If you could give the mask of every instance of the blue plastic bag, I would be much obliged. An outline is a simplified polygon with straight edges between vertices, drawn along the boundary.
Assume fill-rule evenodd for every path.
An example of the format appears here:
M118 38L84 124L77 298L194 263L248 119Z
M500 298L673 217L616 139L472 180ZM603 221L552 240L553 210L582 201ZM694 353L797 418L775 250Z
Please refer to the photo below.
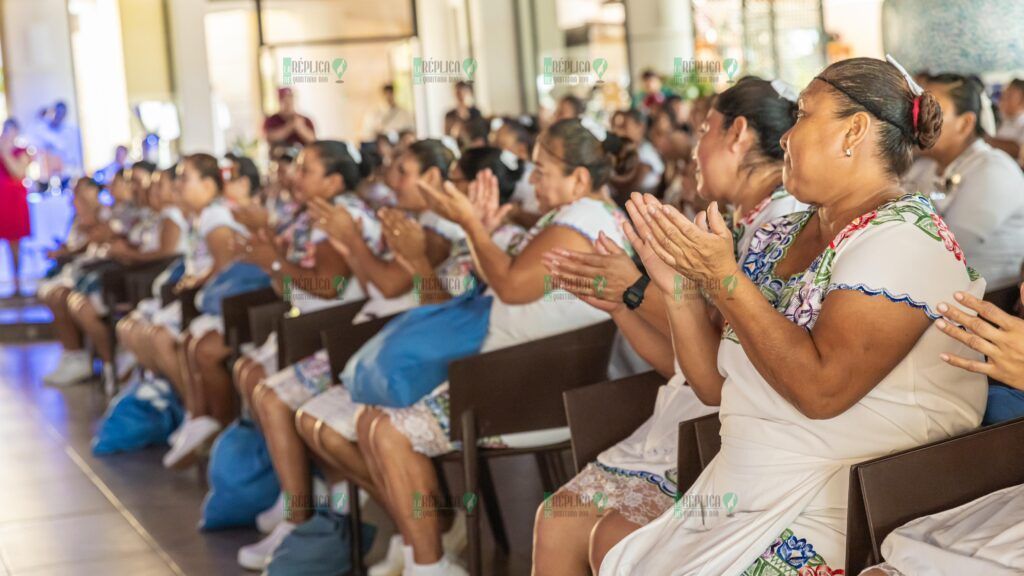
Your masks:
M184 411L178 399L167 382L162 380L138 380L120 393L112 402L102 419L92 442L92 454L99 456L138 450L148 446L165 444L169 435L178 427L183 418Z
M351 530L349 516L326 511L318 510L310 520L300 525L286 537L275 551L266 572L267 576L343 576L352 570L351 546ZM361 526L363 554L368 554L377 531L374 526L365 523Z
M340 378L350 392L352 399L357 403L398 408L409 406L428 394L447 379L450 362L479 353L488 330L490 311L493 297L480 295L480 290L475 291L440 304L422 306L406 312L390 322L356 352L348 362Z
M203 287L201 297L196 299L199 303L198 309L203 314L219 316L221 312L221 305L224 298L268 287L272 284L270 276L257 266L249 263L237 262L230 265L218 274Z
M281 490L262 434L248 420L238 420L229 426L218 438L213 446L208 467L208 482L210 489L202 504L201 530L211 530L254 525L257 515L274 504Z

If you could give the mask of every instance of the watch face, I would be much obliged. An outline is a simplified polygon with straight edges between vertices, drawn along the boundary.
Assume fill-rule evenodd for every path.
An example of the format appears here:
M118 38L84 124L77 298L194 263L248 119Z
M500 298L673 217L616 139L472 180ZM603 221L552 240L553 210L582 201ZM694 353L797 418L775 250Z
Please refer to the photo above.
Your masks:
M642 293L638 293L638 291L634 288L629 288L623 295L623 301L630 309L634 309L640 305L642 301Z

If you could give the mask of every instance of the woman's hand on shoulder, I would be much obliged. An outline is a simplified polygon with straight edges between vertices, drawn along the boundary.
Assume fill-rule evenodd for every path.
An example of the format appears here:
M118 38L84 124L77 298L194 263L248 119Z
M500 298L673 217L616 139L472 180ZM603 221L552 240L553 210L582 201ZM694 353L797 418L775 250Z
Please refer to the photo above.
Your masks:
M972 316L947 303L940 304L939 309L944 318L936 321L936 325L946 334L987 357L986 361L971 360L956 355L942 354L941 359L952 365L973 372L984 374L1019 390L1024 390L1024 320L1008 314L992 303L983 301L967 293L958 292L953 295L960 304L976 312L978 316ZM1024 297L1024 285L1022 285L1022 297Z

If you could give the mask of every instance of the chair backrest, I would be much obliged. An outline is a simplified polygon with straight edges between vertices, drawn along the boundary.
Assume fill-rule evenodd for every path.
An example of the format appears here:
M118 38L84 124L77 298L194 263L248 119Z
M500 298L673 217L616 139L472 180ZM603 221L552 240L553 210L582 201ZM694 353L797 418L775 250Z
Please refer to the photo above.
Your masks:
M462 433L462 413L473 410L479 437L561 427L567 425L562 395L564 391L605 380L615 327L610 320L585 328L466 358L450 363L449 370L451 427L450 438L460 440Z
M847 547L846 566L849 574L858 574L863 568L881 561L880 546L889 533L911 520L959 506L1001 489L1024 483L1024 459L1020 456L1024 441L1024 418L968 432L956 437L857 464L851 467L847 525Z
M570 431L573 458L577 474L588 463L594 461L601 452L625 438L643 424L653 413L659 389L667 380L656 372L650 371L628 377L573 389L563 393L566 416Z
M365 304L364 300L330 307L312 312L293 315L286 314L281 321L278 336L279 366L283 368L315 353L322 346L321 331L328 327L338 325L351 325L353 319Z
M677 466L677 484L680 492L687 490L696 480L707 465L714 457L720 448L720 422L718 413L713 413L679 423Z
M270 334L277 331L281 322L284 313L290 308L289 304L283 301L279 301L260 305L253 306L248 308L247 313L249 321L251 341L259 347L266 341Z
M182 291L177 295L181 303L182 319L182 326L187 327L191 321L200 315L198 308L195 301L196 296L201 288L194 288L194 289Z
M994 304L1007 313L1016 315L1020 298L1020 287L1015 283L1014 285L1003 289L987 292L984 296L984 300Z
M331 379L332 383L338 384L338 376L343 370L350 357L387 324L395 316L388 316L350 325L333 325L321 331L321 337L322 347L327 351L331 372Z
M152 297L152 286L157 277L173 263L178 260L180 256L171 256L154 261L130 267L126 269L124 277L126 302L134 308L141 300Z
M238 347L245 343L252 341L252 334L247 310L252 307L282 301L273 288L268 287L223 298L221 305L224 324L224 332L229 346L237 351Z

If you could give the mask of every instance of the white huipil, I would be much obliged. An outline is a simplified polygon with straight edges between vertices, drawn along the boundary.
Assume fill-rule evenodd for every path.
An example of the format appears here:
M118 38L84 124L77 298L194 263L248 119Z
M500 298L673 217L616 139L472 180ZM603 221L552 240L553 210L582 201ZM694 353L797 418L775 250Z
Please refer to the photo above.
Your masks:
M940 352L977 359L978 355L931 325L898 365L862 399L837 417L811 421L775 391L754 367L733 331L727 327L719 352L718 366L725 379L720 410L722 449L685 494L683 501L704 503L707 507L667 511L656 520L625 538L608 553L600 568L601 576L636 574L723 576L739 575L756 562L781 574L794 574L805 566L814 568L814 574L832 574L844 564L846 511L849 465L954 435L979 425L986 404L987 382L984 376L957 369L940 361ZM806 270L785 281L774 275L774 268L813 212L800 212L775 220L756 232L742 267L780 313L799 326L812 330L824 300L834 290L852 290L914 307L936 320L939 302L951 302L954 291L965 291L980 297L985 283L966 267L961 251L927 199L910 193L854 220Z

